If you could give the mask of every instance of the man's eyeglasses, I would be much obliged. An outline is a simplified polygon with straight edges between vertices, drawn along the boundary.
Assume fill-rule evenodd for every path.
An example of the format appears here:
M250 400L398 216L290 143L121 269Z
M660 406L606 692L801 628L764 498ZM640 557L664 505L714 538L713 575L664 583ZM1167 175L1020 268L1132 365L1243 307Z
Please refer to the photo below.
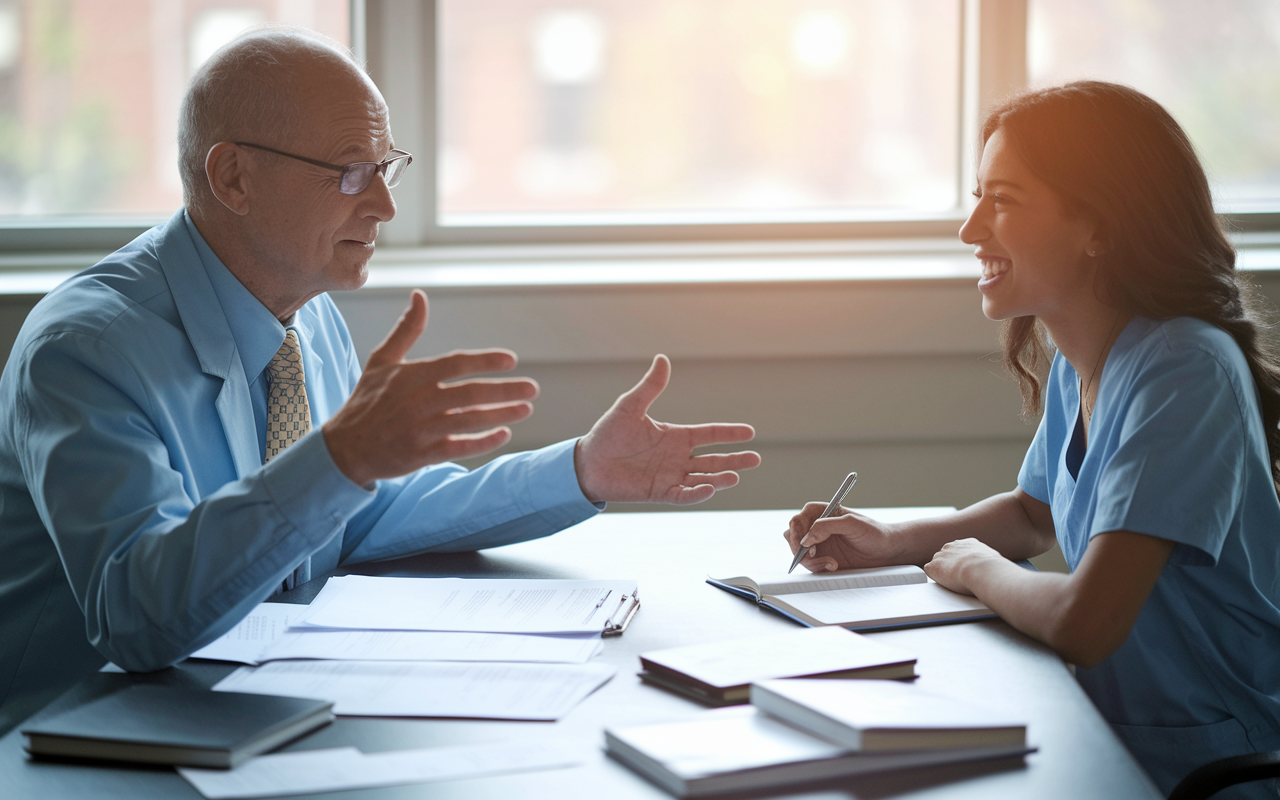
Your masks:
M232 142L238 146L254 148L290 158L321 167L340 172L339 191L344 194L352 195L361 193L369 186L375 174L381 173L388 187L395 187L399 182L407 167L412 161L412 155L405 151L393 149L387 157L380 162L356 162L345 165L336 165L252 143L244 142Z

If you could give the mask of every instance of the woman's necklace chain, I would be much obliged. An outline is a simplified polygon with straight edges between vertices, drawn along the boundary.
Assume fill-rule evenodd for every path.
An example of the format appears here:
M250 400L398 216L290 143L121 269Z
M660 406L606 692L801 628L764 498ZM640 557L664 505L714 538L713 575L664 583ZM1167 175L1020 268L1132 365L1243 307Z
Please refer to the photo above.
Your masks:
M1121 311L1118 310L1110 329L1093 367L1088 382L1081 393L1081 403L1086 420L1090 420L1096 403L1096 396L1092 405L1088 400L1088 392L1097 377L1099 366L1111 343L1112 336L1121 316Z

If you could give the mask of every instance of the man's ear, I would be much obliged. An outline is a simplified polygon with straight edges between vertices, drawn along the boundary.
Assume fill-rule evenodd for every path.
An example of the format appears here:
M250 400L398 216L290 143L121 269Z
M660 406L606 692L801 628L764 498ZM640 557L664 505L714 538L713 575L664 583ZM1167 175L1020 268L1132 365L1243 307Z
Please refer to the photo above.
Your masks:
M250 182L248 172L248 164L241 149L230 142L219 142L210 149L206 157L205 168L206 174L212 194L232 213L242 216L249 212Z

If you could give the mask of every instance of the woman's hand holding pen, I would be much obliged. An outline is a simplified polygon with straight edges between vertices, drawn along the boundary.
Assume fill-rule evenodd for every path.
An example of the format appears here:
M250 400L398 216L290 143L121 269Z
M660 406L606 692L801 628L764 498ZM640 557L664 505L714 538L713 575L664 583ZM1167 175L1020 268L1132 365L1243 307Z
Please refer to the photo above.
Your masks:
M814 551L800 563L812 572L832 571L842 569L873 567L901 563L894 560L893 538L890 525L878 522L843 508L838 515L820 518L828 504L820 502L810 502L791 520L789 528L783 533L793 554L803 547L813 546Z

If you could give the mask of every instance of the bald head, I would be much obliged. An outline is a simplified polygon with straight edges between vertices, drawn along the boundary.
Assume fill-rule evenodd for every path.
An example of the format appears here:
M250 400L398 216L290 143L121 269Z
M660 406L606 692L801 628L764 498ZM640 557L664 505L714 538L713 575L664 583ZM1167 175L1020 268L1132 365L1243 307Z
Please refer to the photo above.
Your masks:
M179 168L187 207L197 210L212 198L205 170L205 159L212 145L222 141L247 141L284 147L316 112L318 89L326 85L335 90L358 83L377 95L371 82L346 48L326 36L301 28L276 27L259 29L240 36L217 51L194 75L182 102L179 120Z

